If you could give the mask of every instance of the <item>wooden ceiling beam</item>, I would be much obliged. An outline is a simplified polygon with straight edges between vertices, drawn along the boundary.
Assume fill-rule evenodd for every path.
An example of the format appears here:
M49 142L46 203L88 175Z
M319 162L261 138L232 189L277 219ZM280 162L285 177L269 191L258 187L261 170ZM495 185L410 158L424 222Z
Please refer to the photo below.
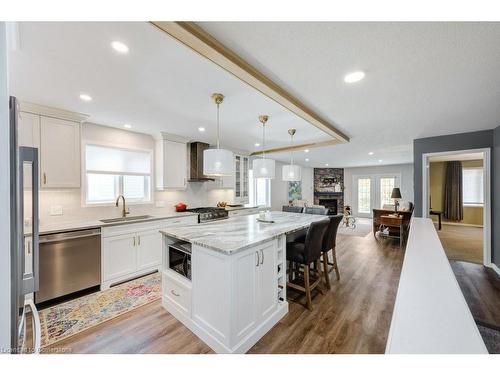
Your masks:
M303 103L244 60L231 50L225 46L204 30L193 22L153 21L152 24L168 34L193 50L221 67L241 80L245 82L265 95L336 140L335 144L349 142L349 138L334 125L322 118Z
M252 156L260 155L264 152L267 154L277 153L281 153L293 151L303 151L303 150L316 148L334 145L342 143L335 139L330 140L300 144L292 146L288 146L268 149L263 151L256 151L250 154Z

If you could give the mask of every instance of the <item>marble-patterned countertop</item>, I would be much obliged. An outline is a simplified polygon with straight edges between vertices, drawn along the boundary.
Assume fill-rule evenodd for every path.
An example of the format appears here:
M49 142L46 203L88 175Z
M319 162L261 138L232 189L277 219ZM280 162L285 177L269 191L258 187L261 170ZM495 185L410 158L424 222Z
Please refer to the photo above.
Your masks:
M104 227L119 225L124 225L152 221L185 216L192 216L197 214L189 212L166 212L168 213L151 215L147 218L124 222L104 223L99 220L91 220L73 221L57 223L46 223L48 224L41 223L39 230L40 235L61 232L65 232L75 230L80 230L93 228ZM25 235L29 235L29 229L25 231Z
M290 233L298 230L306 228L313 222L326 219L326 216L283 212L272 211L269 218L275 223L266 223L257 221L259 214L234 217L227 219L205 223L168 228L160 231L164 235L180 240L228 254L234 253L270 240L284 234Z

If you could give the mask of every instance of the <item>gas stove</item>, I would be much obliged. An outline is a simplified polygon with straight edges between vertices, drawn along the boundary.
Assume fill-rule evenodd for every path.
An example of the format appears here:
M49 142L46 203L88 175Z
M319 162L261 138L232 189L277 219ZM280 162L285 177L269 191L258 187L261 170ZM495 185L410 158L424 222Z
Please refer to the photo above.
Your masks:
M198 214L198 222L201 223L218 220L227 219L228 217L228 211L222 208L208 207L201 207L199 208L188 209L185 211L196 213Z

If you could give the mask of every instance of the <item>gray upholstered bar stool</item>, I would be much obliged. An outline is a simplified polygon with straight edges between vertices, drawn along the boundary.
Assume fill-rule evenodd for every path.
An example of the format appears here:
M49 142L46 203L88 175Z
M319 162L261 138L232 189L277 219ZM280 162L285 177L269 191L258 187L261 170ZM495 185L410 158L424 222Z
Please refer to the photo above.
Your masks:
M330 222L326 217L325 219L311 223L307 231L304 241L287 242L286 247L286 258L289 263L289 281L286 286L306 293L306 297L307 309L312 310L311 292L321 281L322 277L320 263L320 258L322 254L324 237ZM316 278L311 284L311 264L316 265L314 273ZM303 285L296 283L302 281L299 276L300 274L300 266L303 266Z
M334 269L338 280L340 276L336 254L336 239L339 225L343 218L343 215L335 215L329 217L329 224L327 230L325 234L322 248L323 266L323 273L328 290L331 288L329 274ZM331 250L332 252L332 262L329 261L329 255L328 255ZM330 268L327 266L333 266Z

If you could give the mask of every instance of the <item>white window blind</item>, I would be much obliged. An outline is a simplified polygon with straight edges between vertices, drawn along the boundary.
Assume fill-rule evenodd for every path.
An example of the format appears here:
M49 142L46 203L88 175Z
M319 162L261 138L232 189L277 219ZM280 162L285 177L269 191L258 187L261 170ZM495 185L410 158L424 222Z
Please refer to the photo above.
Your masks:
M147 151L132 150L126 149L93 145L86 145L85 152L86 169L85 178L85 195L87 204L102 204L114 202L117 196L123 194L128 201L137 202L150 202L151 198L151 153Z
M463 203L473 205L480 205L484 204L483 183L483 168L464 168L462 173L463 187Z

